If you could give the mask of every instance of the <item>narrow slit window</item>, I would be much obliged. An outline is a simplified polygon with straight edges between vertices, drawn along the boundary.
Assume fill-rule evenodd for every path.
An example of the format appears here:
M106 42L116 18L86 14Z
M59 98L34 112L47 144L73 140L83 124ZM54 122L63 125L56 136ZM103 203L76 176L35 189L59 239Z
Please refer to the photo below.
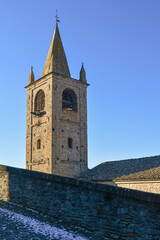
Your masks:
M39 138L37 141L37 149L41 149L41 140Z
M72 138L68 138L68 146L71 150L73 147L73 139Z

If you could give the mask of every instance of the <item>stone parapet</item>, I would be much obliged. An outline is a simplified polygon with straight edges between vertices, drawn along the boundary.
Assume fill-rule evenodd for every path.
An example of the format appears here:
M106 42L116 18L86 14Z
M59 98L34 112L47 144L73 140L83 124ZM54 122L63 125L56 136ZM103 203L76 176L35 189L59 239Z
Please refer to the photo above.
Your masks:
M160 195L158 194L147 193L139 191L91 182L60 176L11 167L0 165L0 197L1 201L9 201L54 217L60 219L73 225L79 225L82 227L93 231L111 239L153 239L151 240L158 239L160 232L159 228L160 222L160 216L157 214L160 210Z

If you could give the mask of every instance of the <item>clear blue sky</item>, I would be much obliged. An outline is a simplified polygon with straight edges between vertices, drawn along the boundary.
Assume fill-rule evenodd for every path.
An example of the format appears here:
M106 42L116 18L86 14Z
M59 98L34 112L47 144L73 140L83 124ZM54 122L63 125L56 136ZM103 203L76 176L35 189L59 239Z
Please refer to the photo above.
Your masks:
M102 162L130 158L155 155L160 155L160 0L59 0L0 0L0 80L1 85L0 104L1 109L0 126L0 163L18 167L25 167L25 146L26 124L26 91L23 87L27 85L31 65L33 65L36 80L41 77L55 25L55 15L57 7L60 20L59 27L72 78L79 78L79 71L83 60L88 81L91 85L88 89L88 138L89 168Z

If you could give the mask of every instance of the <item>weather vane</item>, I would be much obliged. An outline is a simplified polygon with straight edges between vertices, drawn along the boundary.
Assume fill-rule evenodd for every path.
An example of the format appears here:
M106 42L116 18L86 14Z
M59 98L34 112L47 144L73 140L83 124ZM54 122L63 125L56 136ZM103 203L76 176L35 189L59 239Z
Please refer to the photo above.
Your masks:
M59 18L57 14L57 8L56 11L56 17L55 15L56 19L56 24L57 26L58 22L60 22Z

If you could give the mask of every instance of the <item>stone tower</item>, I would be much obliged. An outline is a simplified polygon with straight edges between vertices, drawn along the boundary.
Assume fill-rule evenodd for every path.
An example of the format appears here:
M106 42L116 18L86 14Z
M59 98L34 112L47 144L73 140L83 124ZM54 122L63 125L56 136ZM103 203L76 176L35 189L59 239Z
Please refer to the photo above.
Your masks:
M80 78L79 80L71 78L67 61L63 47L57 23L56 25L51 43L46 61L43 72L42 77L36 80L34 78L33 68L31 68L28 85L26 86L27 94L27 113L26 146L26 168L32 170L38 171L71 177L76 177L86 172L88 168L87 159L87 87L86 76L83 64L80 73Z

